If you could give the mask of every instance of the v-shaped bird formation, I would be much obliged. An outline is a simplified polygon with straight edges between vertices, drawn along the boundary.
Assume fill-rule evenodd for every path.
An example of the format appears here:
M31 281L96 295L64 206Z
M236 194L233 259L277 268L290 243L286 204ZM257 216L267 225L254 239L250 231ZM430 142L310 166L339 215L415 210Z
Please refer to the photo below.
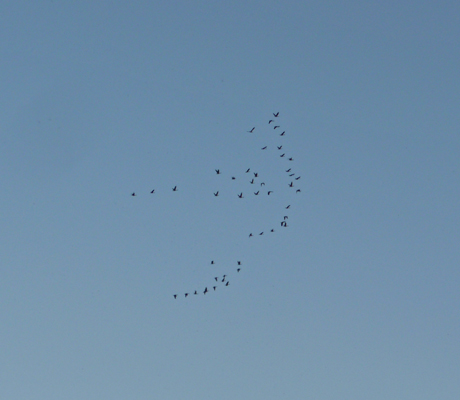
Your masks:
M239 190L235 190L234 195L238 200L238 204L243 204L252 196L257 196L260 202L264 198L270 197L271 199L283 190L289 190L288 194L297 195L302 192L297 186L301 177L294 172L291 162L295 160L285 150L286 130L280 134L275 133L278 143L270 149L271 147L269 143L261 143L262 147L258 147L259 151L270 152L274 155L273 162L278 164L286 178L284 189L272 188L269 185L269 176L267 176L261 171L251 171L251 166L242 171L230 171L227 173L221 168L214 168L214 174L219 176L218 181L224 183L227 179L242 183L244 190L240 185ZM174 299L184 298L191 298L198 295L204 296L211 293L217 292L221 289L228 289L230 286L230 278L239 274L243 271L243 264L239 259L235 264L227 273L219 276L210 276L209 283L203 283L202 288L197 287L189 290L181 295L177 293L172 294ZM247 239L253 240L257 237L262 239L268 235L277 234L272 222L272 226L260 227L253 232L243 232ZM291 204L285 204L281 213L278 227L287 228L288 226L287 221L290 215L285 215L286 210L291 211ZM272 127L272 131L282 128L280 124L276 124L279 120L279 112L272 113L274 119L269 119L268 125ZM219 186L210 195L215 197L217 202L222 196L223 192ZM257 126L255 126L245 132L246 135L256 135L258 132ZM177 185L171 186L170 190L174 192L180 192ZM149 194L155 194L159 191L152 187ZM247 184L254 185L253 190L248 190ZM139 194L132 191L131 196L135 198ZM214 265L216 261L212 260L210 264ZM190 293L194 295L189 297ZM260 177L264 178L263 182ZM263 234L267 231L267 235Z

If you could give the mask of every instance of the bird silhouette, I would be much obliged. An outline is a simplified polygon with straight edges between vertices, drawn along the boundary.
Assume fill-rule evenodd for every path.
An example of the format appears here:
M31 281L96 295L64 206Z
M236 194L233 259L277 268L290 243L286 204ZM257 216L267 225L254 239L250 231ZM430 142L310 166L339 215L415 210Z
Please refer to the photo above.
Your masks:
M216 282L218 281L218 277L216 277L214 278Z
M277 113L273 113L274 117L278 117L279 116L279 112L275 112Z
M213 286L214 292L216 290L216 286Z
M290 205L289 205L284 208L288 209L290 208Z
M265 186L265 184L266 183L262 182L261 181L260 186Z
M241 269L239 268L237 268L237 272L240 272Z
M214 196L216 196L217 197L219 193L219 192L218 190L215 194L214 192Z
M262 232L258 235L263 235L265 233L263 232Z
M206 294L208 291L207 287L206 287L203 293Z
M252 237L254 235L251 233L250 232L249 237Z
M288 218L288 216L284 216L284 220L287 220Z
M197 295L198 294L196 290L195 289L194 295Z
M250 168L249 167L246 171L246 173L249 173L250 172Z
M211 262L212 266L214 263L213 259Z
M215 169L216 173L216 174L220 174L220 170L219 169Z
M260 194L259 193L259 191L253 193L256 195Z
M254 184L254 179L253 179L249 182L252 184Z
M237 178L233 177L232 176L232 180L235 180Z
M284 152L281 156L280 154L280 157L284 157L285 155L285 154Z
M287 186L292 187L293 187L293 182L292 182Z
M187 297L189 294L190 293L185 293L185 297Z
M294 173L288 175L291 177L295 175L295 173Z
M239 198L243 198L243 196L242 191L238 196Z
M260 150L264 150L267 149L267 146L265 146Z
M237 265L241 265L241 261L237 261Z
M268 194L269 195L274 192L272 191L268 191L267 195Z
M280 127L281 126L274 126L274 129L276 129Z
M301 192L301 190L299 189L297 189L296 192L297 193Z
M285 131L283 131L280 135L280 136L284 136L285 135Z
M153 194L155 191L155 189L154 189L149 193Z
M136 196L135 192L134 192L130 195L135 196Z
M283 146L281 145L282 146L277 146L278 150L281 150Z
M177 186L175 186L171 189L174 191L177 191Z
M177 294L175 294L173 295L175 299L177 298Z
M253 132L255 128L254 126L250 131L247 132L249 133L253 133Z
M258 173L255 172L254 175L256 177L258 177Z
M292 168L289 168L289 169L285 171L288 173L290 172Z
M292 157L287 160L292 161L293 161L293 158Z
M286 227L284 226L288 226L287 225L285 221L282 221L281 224L281 226Z
M269 123L274 122L274 120L269 120L268 124L271 124Z
M297 180L298 180L302 177L299 176L294 179Z
M228 280L225 286L229 286L229 282Z
M271 232L274 232L274 229L271 229Z

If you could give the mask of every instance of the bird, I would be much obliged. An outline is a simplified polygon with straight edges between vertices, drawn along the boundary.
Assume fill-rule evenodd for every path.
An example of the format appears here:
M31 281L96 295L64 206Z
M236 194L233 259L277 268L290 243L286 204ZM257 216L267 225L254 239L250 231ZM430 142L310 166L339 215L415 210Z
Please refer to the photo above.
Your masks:
M175 294L173 295L175 299L177 298L177 294Z
M281 126L274 126L274 129L276 129L280 127Z
M281 150L283 146L281 145L282 146L277 146L278 150Z
M290 205L289 205L284 208L288 209L290 208Z
M265 183L263 182L261 182L260 186L265 186Z
M205 295L208 291L207 286L204 291L204 293Z
M287 220L288 218L288 216L284 216L284 220Z
M212 266L214 263L213 259L211 262Z
M237 268L237 272L240 272L241 269L239 268Z
M225 276L221 281L221 282L225 282Z
M134 192L130 195L135 196L136 196L135 192Z
M237 261L237 265L241 265L241 261Z
M285 135L285 131L283 131L280 135L280 136L284 136Z
M263 235L265 233L263 232L262 232L258 235Z
M292 187L293 187L293 182L292 182L287 186Z
M269 120L268 124L271 124L269 123L274 122L274 120Z
M253 179L249 182L252 184L254 184L254 179Z
M281 156L280 154L280 157L284 157L285 155L285 154L284 152Z
M279 116L279 112L275 112L277 113L273 113L274 117L278 117Z
M281 224L281 226L287 226L286 222L284 221L282 221Z
M254 176L257 177L258 177L258 173L254 173Z
M264 147L260 149L263 150L267 149L267 146L264 146Z
M220 170L219 169L215 169L216 173L216 174L220 174Z
M243 196L242 191L238 196L239 198L243 198Z
M213 286L214 292L216 290L216 286Z
M218 277L216 277L214 278L216 282L218 281Z
M219 192L218 190L215 194L214 192L214 196L216 196L217 197L219 193Z
M153 194L155 191L155 189L154 189L149 193Z
M290 172L292 168L289 168L289 169L285 171L288 173Z
M300 177L296 177L295 180L298 180L302 177L298 176Z
M253 133L253 132L255 128L254 126L252 129L247 132L249 133Z
M229 286L229 282L228 280L225 286Z
M190 293L185 293L185 297L187 297L189 294Z
M237 178L233 177L232 176L232 180L235 180Z
M171 189L174 191L177 191L177 186L175 186Z
M250 168L249 167L246 171L246 173L249 173L250 172Z
M254 235L251 233L250 232L249 237L252 237Z
M253 193L256 195L260 194L259 193L259 191Z
M274 192L272 191L268 191L267 195L268 194L269 195Z
M292 157L287 160L292 161L293 161L293 158Z
M198 294L196 290L195 289L194 295L197 295Z
M295 175L295 173L293 173L289 175L291 177Z
M271 232L274 232L274 229L271 229Z
M296 192L297 193L301 192L301 190L299 189L297 189Z

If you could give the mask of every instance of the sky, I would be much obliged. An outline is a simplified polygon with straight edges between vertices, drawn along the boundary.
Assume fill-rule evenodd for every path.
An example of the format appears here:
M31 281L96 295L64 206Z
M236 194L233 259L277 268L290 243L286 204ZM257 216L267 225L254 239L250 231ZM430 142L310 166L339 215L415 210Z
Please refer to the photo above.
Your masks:
M75 2L6 0L0 3L0 185L0 398L5 399L263 399L458 399L460 395L460 206L460 73L460 4L452 1L239 1Z

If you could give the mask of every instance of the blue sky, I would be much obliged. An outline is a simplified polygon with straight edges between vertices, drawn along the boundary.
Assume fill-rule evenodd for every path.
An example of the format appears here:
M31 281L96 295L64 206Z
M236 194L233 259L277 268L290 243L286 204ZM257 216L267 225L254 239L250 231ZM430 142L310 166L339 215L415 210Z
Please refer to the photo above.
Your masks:
M242 1L110 2L4 1L0 6L1 103L0 112L1 225L0 256L0 397L7 399L203 399L458 399L460 394L459 199L460 155L459 71L460 6L455 2L346 2ZM256 172L272 193L256 196L248 177ZM203 296L202 291L225 273L230 284ZM277 112L282 138L267 122ZM286 171L290 167L299 179L291 189ZM278 144L294 161L279 157ZM289 216L287 229L279 225L285 214ZM197 289L201 295L183 297Z

